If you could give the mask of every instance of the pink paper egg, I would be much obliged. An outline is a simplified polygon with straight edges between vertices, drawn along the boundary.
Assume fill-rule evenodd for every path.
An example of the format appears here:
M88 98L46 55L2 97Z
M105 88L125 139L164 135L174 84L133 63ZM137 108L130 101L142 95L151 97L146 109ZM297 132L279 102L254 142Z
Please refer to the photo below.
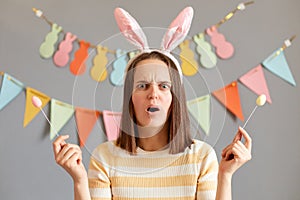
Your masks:
M40 100L41 99L35 96L32 97L32 102L35 107L40 108L42 105L42 101Z

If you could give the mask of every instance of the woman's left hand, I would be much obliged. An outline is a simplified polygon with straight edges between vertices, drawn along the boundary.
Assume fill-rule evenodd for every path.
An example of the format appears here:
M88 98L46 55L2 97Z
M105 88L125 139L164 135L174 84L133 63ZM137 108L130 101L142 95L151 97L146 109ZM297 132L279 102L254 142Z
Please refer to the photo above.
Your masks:
M239 129L231 144L224 148L222 152L222 158L219 167L219 175L223 175L232 176L235 172L238 169L244 164L248 161L251 160L251 156L252 140L246 131L240 127L239 128ZM245 138L245 142L243 143L242 144L241 140L243 136Z

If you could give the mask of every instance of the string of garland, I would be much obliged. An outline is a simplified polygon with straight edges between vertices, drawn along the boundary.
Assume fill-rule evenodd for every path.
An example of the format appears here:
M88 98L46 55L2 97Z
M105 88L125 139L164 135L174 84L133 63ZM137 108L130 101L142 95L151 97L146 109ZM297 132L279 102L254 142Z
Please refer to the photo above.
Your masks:
M104 123L106 136L107 136L108 140L114 140L118 135L118 130L121 114L122 113L104 110L101 111L78 107L57 100L39 91L27 86L10 75L4 72L0 72L0 76L3 76L0 91L0 111L13 100L23 91L26 90L26 103L23 124L25 128L40 111L41 110L33 105L31 100L34 95L41 99L42 108L50 102L51 106L50 112L51 123L55 125L55 130L51 125L50 130L50 139L54 138L56 134L69 120L75 114L76 123L78 128L78 134L80 141L80 146L83 146L99 116L102 115ZM243 121L244 117L240 100L240 96L238 90L238 80L240 82L258 95L264 94L268 103L272 103L269 91L262 68L264 67L295 87L296 83L289 68L288 64L284 55L284 50L291 45L292 40L296 39L296 34L289 39L284 41L283 45L275 51L257 66L252 69L237 79L228 84L224 87L217 90L209 94L186 101L190 113L201 127L205 134L209 135L210 119L210 99L212 95L234 115Z
M127 61L138 52L129 52L119 49L114 50L98 45L94 45L87 41L79 38L74 34L64 31L62 27L48 19L41 10L34 8L32 9L36 16L47 22L51 27L51 31L46 36L44 41L41 45L39 50L41 57L46 59L53 57L53 61L57 67L65 67L69 62L71 73L77 76L85 73L86 69L85 62L88 56L88 52L90 48L97 50L97 54L93 59L93 65L90 70L91 77L96 81L101 82L105 80L108 76L107 65L108 61L107 57L107 53L113 54L116 58L115 62L113 64L113 72L111 73L110 82L116 86L121 86L122 82ZM212 68L216 66L218 58L223 59L229 59L234 54L234 48L232 44L226 40L225 36L218 31L218 28L223 24L231 19L238 11L242 11L246 9L246 6L253 4L254 0L249 2L241 3L233 10L229 12L226 16L217 23L204 31L197 34L192 37L196 46L196 50L199 55L199 61L195 60L194 51L190 49L190 40L185 40L179 47L181 51L179 56L182 64L182 71L185 76L192 76L196 74L199 68L198 63L205 68ZM73 49L73 44L74 40L78 43L79 49L75 50L74 58L70 63L70 54ZM66 37L57 45L59 36L61 33ZM206 37L210 37L210 42L206 41ZM56 50L56 44L58 47Z

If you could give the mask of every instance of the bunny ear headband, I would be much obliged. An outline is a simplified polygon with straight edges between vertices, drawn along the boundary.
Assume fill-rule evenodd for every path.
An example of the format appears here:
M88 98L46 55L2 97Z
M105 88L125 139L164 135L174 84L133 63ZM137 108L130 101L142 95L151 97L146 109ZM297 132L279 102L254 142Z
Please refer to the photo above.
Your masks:
M157 51L167 56L173 61L176 66L182 80L182 73L181 68L179 63L176 59L170 52L178 46L185 38L190 28L193 15L193 11L192 7L187 7L183 9L170 25L164 36L162 40L160 49L151 49L150 51L148 44L147 39L142 29L134 18L127 12L121 8L116 8L114 13L116 21L118 25L120 30L126 38L129 41L139 49L142 53L147 52ZM131 65L130 64L138 55L132 59L127 66Z

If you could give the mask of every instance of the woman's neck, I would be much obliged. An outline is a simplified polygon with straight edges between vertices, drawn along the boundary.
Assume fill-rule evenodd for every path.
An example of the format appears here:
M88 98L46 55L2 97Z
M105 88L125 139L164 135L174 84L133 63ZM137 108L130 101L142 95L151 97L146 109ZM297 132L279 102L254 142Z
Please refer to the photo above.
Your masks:
M144 128L142 127L138 128L139 133L138 146L142 149L146 151L155 151L164 149L167 147L169 140L169 134L168 132L169 126L167 122L162 129L161 127L160 130L155 130L153 129L149 130L149 128ZM147 134L149 135L149 131L154 132L148 137L142 137L146 135L145 133L146 131L148 132Z

